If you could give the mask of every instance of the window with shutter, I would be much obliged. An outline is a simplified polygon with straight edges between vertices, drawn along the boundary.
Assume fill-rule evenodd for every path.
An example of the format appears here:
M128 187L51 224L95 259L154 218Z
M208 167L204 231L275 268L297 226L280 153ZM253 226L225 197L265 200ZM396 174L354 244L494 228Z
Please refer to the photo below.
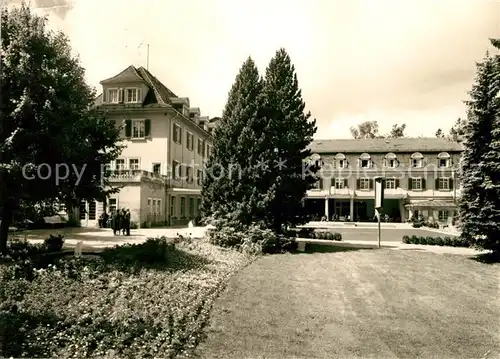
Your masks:
M385 188L388 189L395 189L396 187L396 180L393 178L387 178L385 181Z
M409 179L409 189L412 190L422 190L423 188L423 179L421 178L413 178Z
M132 138L142 139L146 137L146 120L133 120L132 123Z
M181 126L175 123L174 122L173 129L173 139L175 143L180 144L182 143L182 133Z
M130 138L132 135L132 120L128 119L125 122L125 137Z
M108 94L107 99L109 103L118 103L119 101L119 89L108 89L107 92Z

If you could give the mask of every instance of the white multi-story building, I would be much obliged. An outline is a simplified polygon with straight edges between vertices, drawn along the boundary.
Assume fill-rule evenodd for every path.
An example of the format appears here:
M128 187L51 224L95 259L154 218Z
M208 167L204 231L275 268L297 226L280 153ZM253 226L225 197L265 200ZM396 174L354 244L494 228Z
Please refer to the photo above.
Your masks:
M110 121L115 121L117 125L122 127L122 139L126 146L119 158L109 164L109 177L113 185L121 187L119 193L111 196L106 203L93 201L81 203L79 214L82 226L96 226L98 219L102 212L124 207L131 211L131 220L141 226L158 224L170 225L183 224L199 214L202 167L212 148L212 130L218 120L200 116L200 109L192 107L188 98L177 96L143 67L130 66L117 75L102 81L102 93L96 100L96 107L105 112Z

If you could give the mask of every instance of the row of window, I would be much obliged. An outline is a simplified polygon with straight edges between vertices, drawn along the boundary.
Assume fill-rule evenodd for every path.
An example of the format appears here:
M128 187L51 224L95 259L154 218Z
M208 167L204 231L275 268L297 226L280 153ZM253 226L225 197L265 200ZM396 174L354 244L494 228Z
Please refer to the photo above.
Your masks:
M161 205L162 201L161 199L153 198L148 198L147 207L148 205L148 214L151 215L161 215L162 213L162 209Z
M173 179L179 180L181 176L184 176L187 182L189 183L193 183L194 181L194 168L191 166L184 165L183 167L180 163L180 162L174 160L172 164L172 173ZM201 186L203 178L203 171L199 169L197 171L197 184Z
M425 178L420 177L408 178L408 190L422 190L426 189L426 182ZM453 178L437 178L435 181L435 189L444 191L453 189ZM374 183L374 178L361 178L357 180L356 185L356 189L363 190L369 190L373 189ZM339 178L331 180L331 186L337 189L341 189L348 188L348 179ZM385 178L385 189L395 189L400 187L400 183L399 179L393 178ZM317 184L317 189L323 189L323 182L321 179Z
M190 218L194 218L199 209L201 203L201 199L199 198L196 199L192 197L188 198L184 197L180 197L180 205L179 218L185 218L187 214ZM163 215L162 200L157 198L148 198L147 206L149 215ZM170 214L173 218L177 216L176 205L176 197L171 197L170 206ZM108 201L108 207L109 211L115 211L118 209L118 205L117 198L110 198ZM186 202L188 202L188 208L186 213Z
M103 102L112 104L125 103L142 103L142 94L141 88L111 88L103 92Z
M199 209L201 203L201 199L196 199L192 197L188 198L188 211L186 214L186 197L180 197L180 207L179 218L185 218L187 214L190 218L194 218ZM176 208L176 197L171 197L170 204L170 215L173 217L177 217Z
M197 138L197 153L201 156L205 157L209 157L211 153L211 146L207 144L205 140L201 138ZM181 126L178 124L174 124L174 130L173 139L175 143L182 145L183 139ZM195 150L194 149L194 137L193 133L186 130L186 148L191 151Z
M357 161L357 167L362 168L370 168L374 167L374 162L368 153L362 153ZM411 155L409 166L413 168L422 168L425 164L425 159L423 155L417 152ZM396 168L400 166L400 162L394 153L388 153L383 160L383 166L389 168ZM438 168L447 168L452 166L451 156L448 153L444 152L438 155ZM334 165L337 168L349 168L349 163L344 154L340 153L335 156ZM317 154L315 154L310 158L317 163L323 164L321 157Z
M442 222L445 221L447 221L449 217L449 212L450 211L442 209L444 210L438 210L438 220ZM421 214L419 210L414 210L412 216L418 218Z
M183 167L180 162L174 160L172 163L172 175L174 179L179 179L184 175L188 183L192 183L194 180L194 167L185 165ZM120 158L115 160L115 168L113 169L120 170L140 170L140 162L139 158L128 158L128 167L126 166L126 162L124 158ZM161 163L152 163L152 172L157 175L161 175ZM201 185L203 174L203 170L197 169L197 181L198 185Z

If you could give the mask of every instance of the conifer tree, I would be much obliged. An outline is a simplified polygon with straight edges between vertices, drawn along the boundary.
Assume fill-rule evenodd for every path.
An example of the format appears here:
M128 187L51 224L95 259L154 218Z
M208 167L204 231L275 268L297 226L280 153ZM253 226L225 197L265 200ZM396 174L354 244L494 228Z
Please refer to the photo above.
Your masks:
M477 72L475 82L470 93L470 100L466 102L468 109L468 116L463 128L465 149L462 157L460 175L462 183L462 193L459 203L460 224L463 237L473 245L499 253L500 247L500 125L499 121L500 109L499 93L500 89L500 60L487 53L483 61L477 64Z
M267 222L275 231L280 232L283 225L293 225L306 223L310 220L303 205L303 201L307 190L311 189L317 180L316 174L318 167L305 164L306 159L310 157L311 153L308 147L312 141L317 128L315 120L310 120L310 112L306 113L294 66L291 61L290 57L284 49L279 49L271 60L266 70L264 85L265 107L267 122L266 132L269 142L266 155L272 170L267 176L268 180L261 183L262 189L267 189L266 200L267 213L266 217Z
M209 217L243 225L254 222L254 216L251 203L258 204L257 196L252 195L253 188L251 184L258 157L255 153L258 133L255 128L262 104L262 80L259 75L257 67L252 59L248 58L242 66L229 93L228 99L219 125L214 133L214 147L205 169L205 176L202 187L202 211L205 218Z

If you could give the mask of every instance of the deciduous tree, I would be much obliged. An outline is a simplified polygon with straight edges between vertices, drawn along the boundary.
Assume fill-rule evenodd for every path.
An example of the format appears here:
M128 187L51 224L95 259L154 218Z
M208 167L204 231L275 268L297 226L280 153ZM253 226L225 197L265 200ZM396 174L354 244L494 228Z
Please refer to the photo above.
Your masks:
M35 203L40 201L57 200L67 203L74 203L81 199L102 199L107 193L116 191L101 174L102 165L117 157L122 148L118 145L119 129L101 114L92 109L96 93L85 83L84 70L77 59L72 55L68 40L64 34L46 30L46 18L35 15L23 2L20 7L9 10L5 8L1 10L1 62L0 85L1 102L0 111L0 215L0 251L5 252L9 225L11 224L13 213L22 201Z

